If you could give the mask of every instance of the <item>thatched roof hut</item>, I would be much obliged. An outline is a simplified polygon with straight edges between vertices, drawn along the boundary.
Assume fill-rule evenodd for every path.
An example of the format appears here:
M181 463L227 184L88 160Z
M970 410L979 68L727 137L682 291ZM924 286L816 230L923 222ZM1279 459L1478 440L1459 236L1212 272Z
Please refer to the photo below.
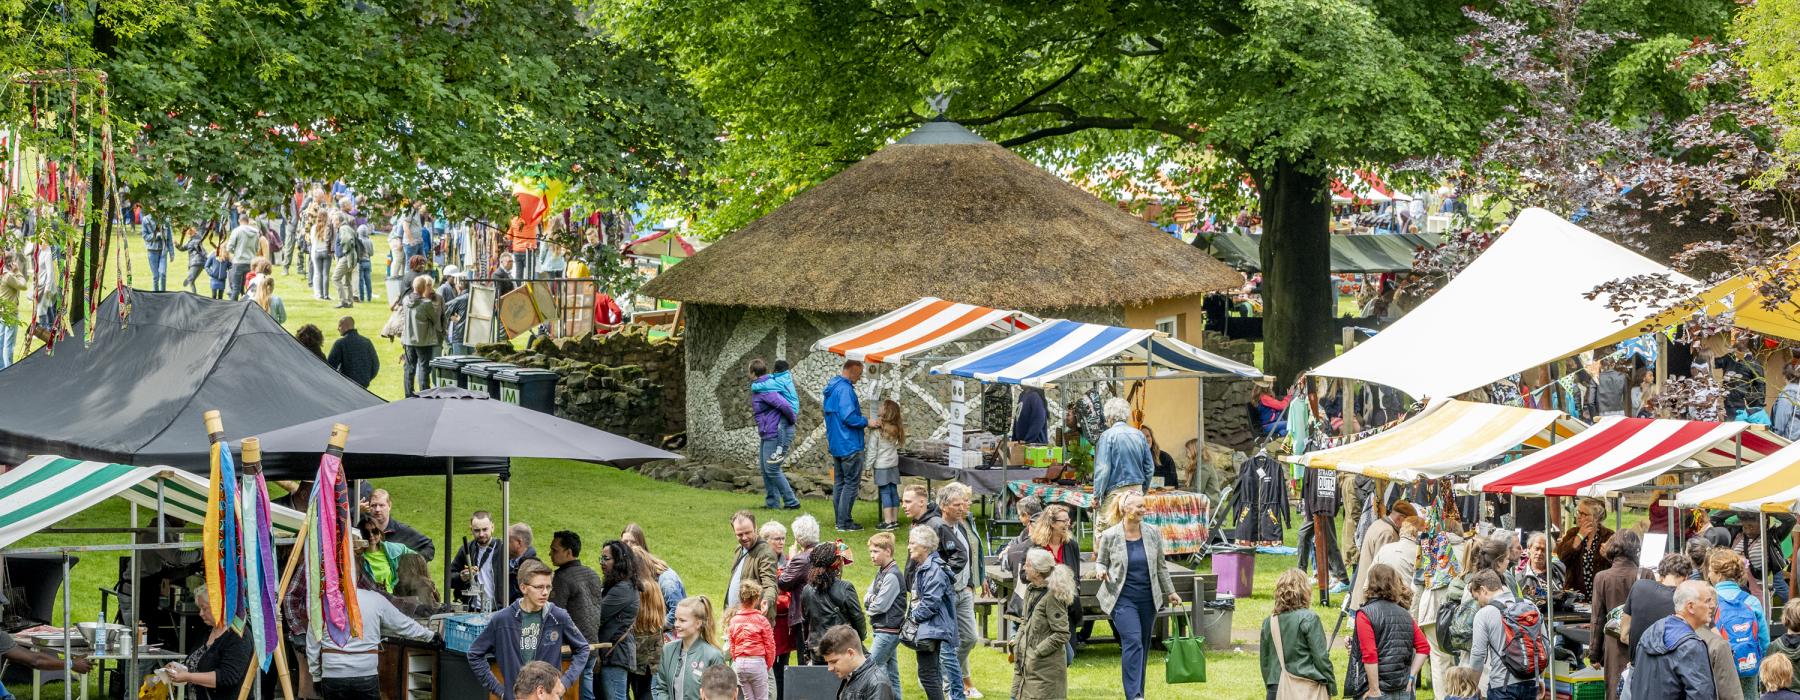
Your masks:
M1131 306L1241 286L1242 276L1224 264L952 122L932 122L825 181L650 281L642 291L654 297L710 305L768 307L824 312L883 313L928 295L998 308L1046 309Z

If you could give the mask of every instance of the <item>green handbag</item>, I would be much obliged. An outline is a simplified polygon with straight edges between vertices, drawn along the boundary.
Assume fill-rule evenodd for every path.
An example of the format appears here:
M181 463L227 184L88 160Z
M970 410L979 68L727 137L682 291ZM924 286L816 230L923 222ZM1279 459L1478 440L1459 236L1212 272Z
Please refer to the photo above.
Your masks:
M1165 666L1165 680L1166 684L1201 683L1206 682L1205 637L1200 637L1165 638L1164 643L1168 651Z

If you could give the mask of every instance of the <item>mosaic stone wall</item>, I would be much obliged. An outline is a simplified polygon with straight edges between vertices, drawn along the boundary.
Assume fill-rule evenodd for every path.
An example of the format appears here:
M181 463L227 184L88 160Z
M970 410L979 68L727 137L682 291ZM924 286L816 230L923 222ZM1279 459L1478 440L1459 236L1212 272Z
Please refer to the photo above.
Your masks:
M793 465L822 471L829 465L820 401L825 383L841 370L842 357L810 348L817 339L871 319L875 315L831 314L777 309L688 305L685 338L688 452L693 458L755 463L758 441L750 409L747 366L752 359L787 359L793 366L800 405ZM873 366L858 387L866 415L874 412L874 397L899 395L909 434L942 437L948 414L949 381L928 373L931 363ZM1122 324L1123 314L1118 308L1045 311L1036 315L1110 324ZM978 425L979 387L971 381L966 390L970 406L969 425ZM949 358L974 350L985 341L950 345L942 354ZM1061 416L1054 391L1050 393L1052 417Z

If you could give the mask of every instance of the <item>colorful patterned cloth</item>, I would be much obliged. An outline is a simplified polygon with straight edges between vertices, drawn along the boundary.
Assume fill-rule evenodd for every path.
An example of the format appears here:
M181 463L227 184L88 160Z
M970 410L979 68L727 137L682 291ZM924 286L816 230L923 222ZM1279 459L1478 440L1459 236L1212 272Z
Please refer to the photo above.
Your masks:
M1192 554L1201 552L1209 533L1210 501L1205 495L1181 491L1149 493L1145 499L1145 522L1158 528L1164 540L1165 552L1169 554ZM1017 479L1007 484L1007 491L1013 498L1036 497L1046 503L1060 503L1084 510L1091 510L1095 501L1090 486L1069 487Z

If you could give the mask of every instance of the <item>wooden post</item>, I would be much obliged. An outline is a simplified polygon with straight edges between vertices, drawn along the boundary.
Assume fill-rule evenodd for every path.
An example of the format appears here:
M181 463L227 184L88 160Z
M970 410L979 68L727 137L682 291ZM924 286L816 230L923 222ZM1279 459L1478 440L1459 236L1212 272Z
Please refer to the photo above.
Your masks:
M301 561L305 558L304 551L310 532L306 525L316 517L316 508L309 502L306 513L280 580L278 594L284 598ZM334 424L328 442L327 453L341 458L347 438L348 427L343 424ZM285 639L283 644L278 646L276 663L281 670L282 690L285 700L293 700L294 696L286 670ZM277 629L283 628L281 617L285 607L278 604L276 608ZM329 543L319 543L327 547ZM308 612L316 615L316 610Z

